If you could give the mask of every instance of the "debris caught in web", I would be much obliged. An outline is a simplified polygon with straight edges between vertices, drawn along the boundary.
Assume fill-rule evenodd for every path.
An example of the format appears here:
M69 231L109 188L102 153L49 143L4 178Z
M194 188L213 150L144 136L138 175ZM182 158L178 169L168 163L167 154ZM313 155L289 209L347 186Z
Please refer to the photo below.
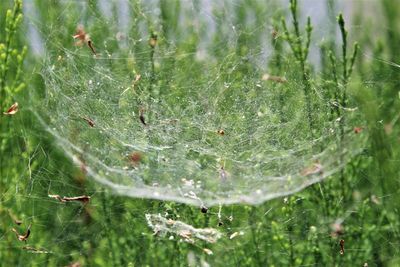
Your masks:
M207 248L203 248L203 251L208 255L213 255L213 251Z
M139 166L140 162L141 162L143 157L141 152L137 151L132 152L129 156L129 160L131 164L135 167Z
M340 241L340 254L343 255L344 255L344 242L345 242L342 238Z
M144 126L148 126L147 125L145 121L144 112L144 108L140 108L139 113L139 118L141 122Z
M185 241L191 243L195 243L196 239L202 240L210 243L214 243L223 236L221 233L215 229L211 228L196 228L190 225L185 223L178 220L167 219L159 214L146 214L145 216L149 227L153 229L154 233L163 235L164 236L167 234L174 234L180 237Z
M13 115L17 113L19 109L19 106L17 102L15 102L7 111L2 114L9 115Z
M53 198L59 200L61 202L70 202L74 201L86 203L90 201L91 197L89 196L84 196L86 195L81 196L71 197L62 197L59 195L47 195L51 198Z
M323 168L321 164L317 161L310 166L302 170L301 175L306 176L317 174L321 174L323 170Z
M14 228L10 229L16 234L16 236L19 241L23 241L26 242L29 237L31 232L30 227L31 229L31 225L29 225L27 230L25 234L22 234L18 233L18 231Z
M86 117L82 117L82 119L86 121L90 127L94 127L95 125L94 121L91 119Z
M83 25L78 25L75 33L73 36L74 39L78 39L77 40L75 43L75 45L80 46L85 43L86 43L94 55L98 55L97 54L92 43L92 41L90 38L89 34L86 33L84 29Z

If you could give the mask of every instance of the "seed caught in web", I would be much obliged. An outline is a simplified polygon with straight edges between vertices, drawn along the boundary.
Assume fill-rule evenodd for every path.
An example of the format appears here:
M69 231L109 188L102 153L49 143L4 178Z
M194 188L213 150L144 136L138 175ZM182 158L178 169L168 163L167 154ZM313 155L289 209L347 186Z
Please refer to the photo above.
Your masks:
M222 129L221 129L217 131L218 134L222 136L226 135L225 134L225 131Z
M140 116L139 114L139 118L142 124L145 126L147 125L145 121L144 113L144 109L142 107L139 112Z
M16 101L7 111L2 114L9 115L13 115L17 113L18 111L18 104Z
M138 151L134 151L136 152L132 152L129 156L129 160L134 166L138 166L140 163L142 159L142 153Z
M95 125L94 121L91 119L86 117L82 117L82 119L86 121L89 125L90 127L94 127Z
M271 81L279 83L286 83L287 81L287 79L285 77L275 76L269 74L265 74L262 76L262 80L265 81Z
M84 196L86 195L74 197L61 197L58 195L47 195L51 198L53 198L59 200L61 202L72 202L74 201L86 203L89 202L91 197L89 196Z
M342 238L340 241L340 254L343 255L344 255L344 241Z
M16 236L19 241L23 241L26 242L26 241L29 237L31 232L30 230L31 226L30 224L25 234L19 234L17 230L14 228L12 228L12 230L16 235Z
M208 212L208 208L204 206L201 206L201 212L205 214Z

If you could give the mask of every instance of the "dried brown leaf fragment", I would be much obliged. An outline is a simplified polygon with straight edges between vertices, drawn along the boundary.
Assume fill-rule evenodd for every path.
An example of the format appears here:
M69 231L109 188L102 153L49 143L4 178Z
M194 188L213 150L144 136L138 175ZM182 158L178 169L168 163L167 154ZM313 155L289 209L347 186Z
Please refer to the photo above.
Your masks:
M354 127L353 131L354 131L355 134L358 134L362 132L363 128L361 127Z
M17 113L19 109L19 106L17 102L14 103L14 104L10 106L6 112L3 112L3 114L8 115L13 115Z
M344 241L342 238L340 241L340 255L344 255Z
M95 122L91 119L87 117L82 117L82 119L86 121L90 127L94 127L95 126Z
M59 200L61 202L70 202L74 201L86 203L90 201L91 197L86 195L73 197L62 197L59 195L47 195L51 198L53 198Z
M138 151L136 151L132 152L129 156L129 160L132 165L136 167L141 163L143 156L142 158L142 153Z
M25 234L22 234L18 233L18 231L14 228L12 228L12 230L16 235L16 236L19 241L23 241L26 242L30 235L31 231L30 232L31 225L29 225L27 230Z
M77 40L75 43L75 45L80 46L86 43L91 50L94 55L98 55L97 54L95 50L91 39L90 38L89 34L86 33L84 29L83 25L78 25L75 33L73 36L74 39L78 39Z

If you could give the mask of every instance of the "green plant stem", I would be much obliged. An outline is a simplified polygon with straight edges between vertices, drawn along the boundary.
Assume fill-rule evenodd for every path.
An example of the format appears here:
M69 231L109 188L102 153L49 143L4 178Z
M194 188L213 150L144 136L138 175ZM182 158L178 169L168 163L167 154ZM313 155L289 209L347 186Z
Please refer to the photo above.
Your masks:
M110 217L109 210L107 209L108 203L105 192L103 191L101 194L101 198L103 213L105 217L106 223L104 224L106 231L107 238L109 249L110 247L111 258L112 266L119 266L115 264L117 263L117 258L115 253L116 249L115 249L113 240L111 236L111 232L112 231L108 230L112 228L112 225Z
M257 231L256 227L258 227L254 225L255 215L256 217L256 211L254 206L252 207L251 207L249 212L248 215L249 224L251 229L252 241L254 246L255 252L255 258L258 266L262 266L261 255L260 257L259 247L257 239Z
M290 7L292 18L292 22L294 30L294 37L289 32L284 19L282 19L282 24L284 31L284 35L295 57L299 63L300 67L304 93L305 97L307 117L312 138L313 134L314 125L312 111L313 113L312 106L311 87L310 76L309 71L307 67L307 60L309 49L311 42L311 34L313 29L310 17L307 18L306 33L306 41L303 47L302 37L300 32L298 20L297 15L297 0L290 0Z
M14 37L16 30L19 25L22 18L22 1L18 0L15 3L13 11L11 17L9 11L7 11L6 20L6 28L5 57L4 61L1 66L2 72L0 78L0 102L1 106L6 105L5 96L6 77L7 78L9 60L12 41Z

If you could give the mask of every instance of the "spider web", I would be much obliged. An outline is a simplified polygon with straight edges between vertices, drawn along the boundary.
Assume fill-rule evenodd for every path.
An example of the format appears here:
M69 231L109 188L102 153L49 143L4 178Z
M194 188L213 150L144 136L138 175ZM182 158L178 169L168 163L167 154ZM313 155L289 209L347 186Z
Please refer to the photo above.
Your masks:
M239 203L258 204L270 199L294 193L341 170L352 157L360 152L363 143L360 136L354 134L351 122L358 112L347 111L344 135L340 131L340 118L329 119L329 111L332 100L323 96L322 90L313 84L315 108L320 110L313 118L311 130L299 72L288 53L284 58L277 77L268 74L277 70L267 66L274 48L260 40L260 36L271 38L268 42L273 43L269 28L255 25L255 21L245 21L239 24L227 15L235 12L235 5L217 4L212 12L195 4L182 3L182 12L173 29L168 28L154 16L161 10L149 4L125 20L134 19L134 27L125 33L120 21L106 19L90 9L91 16L86 18L85 29L90 36L96 52L94 56L87 45L77 46L71 36L75 30L72 26L63 30L57 25L52 25L47 45L48 54L44 63L43 76L46 86L45 99L34 111L65 153L98 182L112 188L116 193L134 197L160 199L205 206ZM69 11L69 16L77 15L75 27L81 23L78 14ZM201 39L198 43L190 44L191 38ZM159 23L165 28L154 29ZM159 37L152 37L153 32L158 32ZM187 29L180 25L191 25ZM270 16L265 9L265 17Z
M47 24L36 23L45 42L45 57L41 73L46 86L44 92L31 89L32 110L63 153L75 163L76 169L64 162L64 158L39 144L30 158L29 165L42 155L48 162L36 167L29 178L30 187L27 193L18 191L2 203L11 203L18 195L20 207L28 207L21 226L12 225L22 234L32 221L32 233L26 244L5 235L0 237L1 243L15 251L33 253L23 260L33 259L44 264L50 260L56 265L88 262L99 265L122 265L160 262L166 265L166 258L171 258L171 265L205 266L226 264L267 266L271 262L288 266L292 252L299 266L313 266L321 262L375 262L375 253L381 253L386 261L398 261L398 250L393 248L398 236L396 224L371 210L383 210L385 199L395 200L395 194L361 196L358 188L364 183L378 187L377 182L363 174L363 165L374 160L363 154L364 163L351 165L341 174L347 164L364 150L367 128L356 134L353 127L364 125L357 107L339 107L344 117L336 117L331 111L333 100L326 95L319 79L321 72L315 44L309 59L316 66L312 73L313 128L308 121L301 72L278 30L276 40L272 33L284 11L271 0L267 5L262 1L192 2L181 1L179 17L174 13L177 8L174 3L166 9L174 15L162 14L159 1L117 1L107 6L108 0L91 6L87 1L57 1L56 13L40 19ZM257 207L242 205L224 206L233 203L259 204L271 199L292 194L329 177L336 179L319 184L320 193L308 191L265 203ZM80 24L89 35L97 55L86 44L76 45L73 37ZM357 173L347 194L339 195L340 175ZM313 44L331 34L328 23L315 29ZM83 194L91 197L90 204L61 202L64 197L75 197ZM339 251L339 241L342 237L346 242L344 258ZM378 85L383 77L372 77L367 83ZM128 198L107 195L107 188ZM156 31L157 41L153 49L149 42ZM27 10L37 5L27 2ZM244 9L246 19L239 20ZM180 203L192 204L196 207L189 207ZM321 12L316 3L314 11ZM359 227L369 221L368 227Z

